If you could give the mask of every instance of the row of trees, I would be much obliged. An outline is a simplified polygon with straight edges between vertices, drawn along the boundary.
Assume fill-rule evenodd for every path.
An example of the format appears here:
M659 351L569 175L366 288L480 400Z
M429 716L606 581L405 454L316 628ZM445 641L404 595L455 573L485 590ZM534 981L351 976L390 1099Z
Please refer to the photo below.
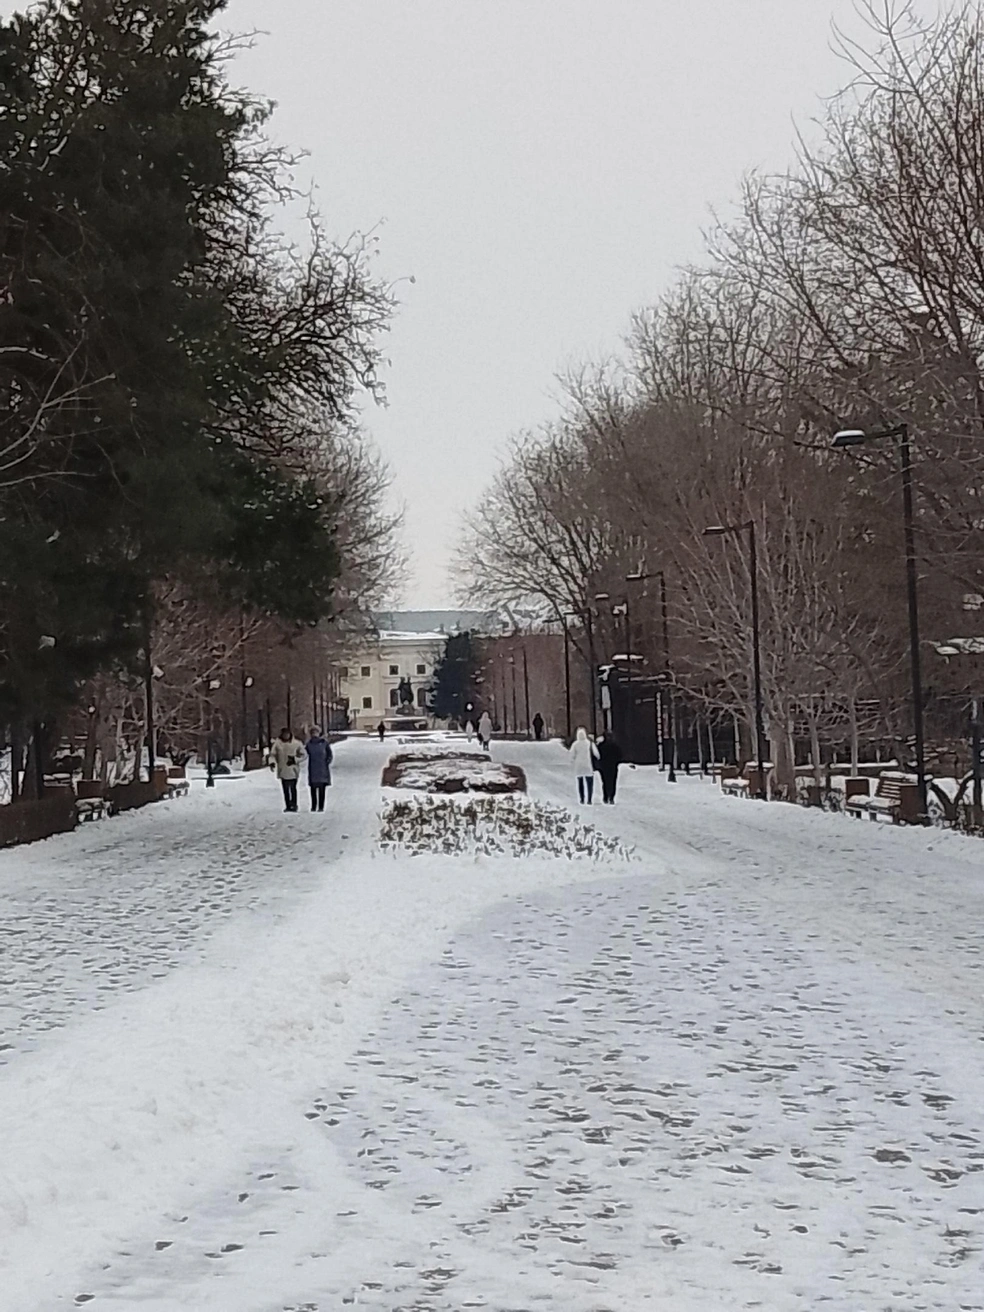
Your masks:
M675 676L694 701L752 718L748 557L739 538L704 537L707 525L755 523L759 548L765 709L773 756L789 778L795 736L844 741L857 723L905 748L906 622L898 462L890 443L853 458L829 449L835 430L911 425L916 462L918 548L926 635L941 640L962 632L984 589L980 535L984 525L984 228L984 21L978 4L963 4L921 27L908 7L879 9L866 5L871 41L844 47L851 85L830 107L819 147L800 142L797 167L781 177L748 177L737 217L709 233L707 258L632 324L628 365L585 372L568 381L566 410L555 423L514 440L504 467L470 518L461 560L464 590L483 605L536 605L544 617L566 622L583 642L590 608L602 659L621 649L609 606L594 599L629 597L633 614L648 618L631 639L657 669L664 660L655 583L628 577L664 571ZM928 671L939 739L947 693L966 690L976 671L945 664L931 653Z
M206 685L241 663L244 643L274 651L330 620L357 618L396 581L395 520L384 511L386 474L356 425L359 393L379 396L379 341L392 309L391 294L371 273L372 242L360 237L333 244L314 211L301 248L275 235L277 211L295 201L290 157L263 135L270 107L231 87L226 70L235 46L217 37L214 24L226 0L42 0L0 27L0 726L7 725L16 748L31 735L39 746L55 738L74 708L96 718L105 736L138 739L146 684L157 677L162 721L178 723ZM324 636L326 659L338 640Z

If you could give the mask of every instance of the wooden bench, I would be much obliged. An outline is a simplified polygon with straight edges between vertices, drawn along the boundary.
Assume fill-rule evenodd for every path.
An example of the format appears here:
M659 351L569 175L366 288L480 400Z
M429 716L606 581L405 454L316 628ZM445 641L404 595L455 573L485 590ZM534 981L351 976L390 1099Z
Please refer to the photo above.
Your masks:
M771 762L763 762L763 769L765 777L765 790L759 785L759 774L757 765L753 763L746 764L741 774L725 775L723 770L721 776L721 785L722 791L730 795L745 797L756 797L761 795L764 790L767 797L771 791L771 786L773 766Z
M187 777L185 767L181 766L172 766L167 769L164 797L171 798L182 796L188 793L190 788L190 782Z
M105 795L104 784L99 780L79 779L75 785L76 797L76 810L80 821L90 821L103 818L109 814L109 808Z
M916 776L895 771L885 771L878 778L876 790L872 796L856 791L846 797L845 808L848 813L858 818L866 813L872 821L886 816L894 823L919 823L921 819L919 799L918 781Z

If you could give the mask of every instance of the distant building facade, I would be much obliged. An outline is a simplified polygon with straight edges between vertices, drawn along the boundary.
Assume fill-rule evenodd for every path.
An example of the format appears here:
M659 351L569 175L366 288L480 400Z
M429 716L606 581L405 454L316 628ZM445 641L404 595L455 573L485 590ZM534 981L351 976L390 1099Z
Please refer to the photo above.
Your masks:
M340 694L348 709L349 722L352 729L376 729L380 722L399 718L402 698L409 692L416 716L429 721L428 696L436 668L444 652L446 635L435 631L381 631L369 639L348 658L348 663L337 667Z

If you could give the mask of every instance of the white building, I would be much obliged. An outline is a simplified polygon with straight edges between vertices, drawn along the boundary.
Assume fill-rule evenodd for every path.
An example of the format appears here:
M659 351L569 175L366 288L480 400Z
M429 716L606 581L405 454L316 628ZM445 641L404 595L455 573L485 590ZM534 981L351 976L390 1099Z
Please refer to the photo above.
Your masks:
M428 694L436 668L443 656L447 635L439 632L384 632L368 640L364 647L350 658L349 663L338 667L341 696L348 701L351 728L356 729L375 729L381 720L391 719L398 715L400 706L399 687L404 678L410 682L414 706L422 719L429 719Z

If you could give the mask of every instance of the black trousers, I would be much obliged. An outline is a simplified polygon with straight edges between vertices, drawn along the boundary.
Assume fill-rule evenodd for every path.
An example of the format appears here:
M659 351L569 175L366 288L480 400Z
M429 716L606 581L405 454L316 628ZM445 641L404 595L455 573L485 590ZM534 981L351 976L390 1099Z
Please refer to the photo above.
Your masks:
M578 787L579 799L581 803L591 803L593 798L594 779L593 774L589 776L578 776Z
M615 769L606 770L601 773L603 801L609 804L614 803L616 794L618 770L616 766Z
M323 811L325 807L326 793L327 784L309 784L311 799L311 811Z
M298 802L297 779L281 779L282 788L285 804L285 809L295 812L298 808Z

